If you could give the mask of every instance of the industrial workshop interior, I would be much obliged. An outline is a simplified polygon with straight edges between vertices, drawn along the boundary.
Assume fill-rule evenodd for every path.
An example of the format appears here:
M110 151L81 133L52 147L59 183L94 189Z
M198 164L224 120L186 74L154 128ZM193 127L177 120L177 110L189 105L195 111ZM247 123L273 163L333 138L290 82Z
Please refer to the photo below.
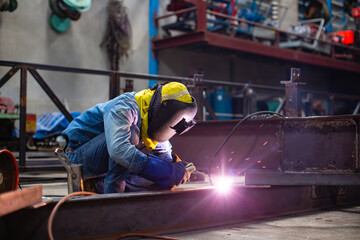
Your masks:
M128 239L237 240L360 239L360 0L58 0L0 0L0 239L12 240L35 239Z

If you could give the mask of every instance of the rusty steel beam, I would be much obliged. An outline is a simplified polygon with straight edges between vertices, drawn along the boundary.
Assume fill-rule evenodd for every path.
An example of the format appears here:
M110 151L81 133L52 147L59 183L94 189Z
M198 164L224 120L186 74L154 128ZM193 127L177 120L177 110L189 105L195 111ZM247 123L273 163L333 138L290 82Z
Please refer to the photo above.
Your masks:
M62 113L63 113L66 119L70 122L74 119L73 118L72 116L56 95L51 89L41 76L37 71L33 69L29 69L29 71L34 78L45 92L48 96Z
M0 217L28 206L30 206L34 204L42 201L42 185L38 185L40 186L36 186L17 191L11 191L3 193L0 194Z
M338 187L324 189L315 196L313 187L307 186L259 188L251 188L239 186L234 186L228 194L220 194L216 188L211 187L174 191L161 191L137 193L99 195L69 200L60 207L55 217L52 228L55 239L70 239L79 238L83 239L110 238L122 233L134 232L163 234L196 229L220 226L234 223L250 221L271 217L307 211L352 203L359 203L360 198L360 188L355 186L344 189L342 195L337 195ZM51 203L43 207L24 209L7 215L0 218L0 228L4 229L5 239L48 239L47 232L47 221L55 203ZM319 199L319 194L323 195Z
M355 173L359 171L359 115L348 115L350 116L295 118L278 118L259 120L247 120L235 130L232 136L220 151L214 161L212 171L216 172L221 170L232 171L232 174L241 175L248 171L272 171L276 172L293 171L332 171L338 173L344 173L348 172ZM227 121L214 121L200 122L188 132L180 136L176 136L171 139L173 150L182 159L195 164L199 170L207 171L216 149L222 144L226 137L238 121L231 120Z
M16 74L19 69L20 68L15 66L11 68L0 80L0 88L14 75Z
M314 185L321 186L319 185L332 186L338 186L355 185L360 186L360 173L344 173L340 174L332 173L323 173L319 172L307 173L294 173L296 172L289 173L285 172L285 173L258 172L257 172L250 172L245 174L245 185L282 185L289 186L310 185Z
M20 90L20 128L20 132L19 153L19 167L22 168L26 167L26 125L27 105L27 71L25 67L21 68Z

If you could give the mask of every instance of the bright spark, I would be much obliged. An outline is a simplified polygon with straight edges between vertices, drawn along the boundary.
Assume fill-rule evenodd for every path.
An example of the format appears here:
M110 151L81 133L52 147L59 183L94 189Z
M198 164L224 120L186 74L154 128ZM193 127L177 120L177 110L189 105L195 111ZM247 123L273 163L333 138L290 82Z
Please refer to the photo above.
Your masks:
M215 181L215 184L217 189L219 193L226 194L230 191L232 183L233 183L233 179L224 177L222 178L220 178Z

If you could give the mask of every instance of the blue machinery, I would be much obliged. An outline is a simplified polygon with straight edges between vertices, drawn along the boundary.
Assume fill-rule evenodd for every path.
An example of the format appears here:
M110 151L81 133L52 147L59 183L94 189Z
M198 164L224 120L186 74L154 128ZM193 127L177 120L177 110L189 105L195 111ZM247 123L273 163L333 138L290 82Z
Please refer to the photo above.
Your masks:
M247 7L242 9L239 12L238 5L238 0L213 0L208 2L208 9L212 11L232 17L244 18L246 20L254 22L263 22L266 18L260 11L262 0L257 5L256 0L252 0L251 2L247 2ZM242 33L249 34L251 31L252 25L249 24L247 29L232 28L232 25L237 24L236 21L218 16L208 17L208 30L212 32L227 32L234 31L237 33ZM181 13L177 14L177 18L176 22L162 26L167 35L171 36L169 30L177 30L185 32L193 31L194 29L193 25L189 22L196 20L196 14L187 12L188 13ZM179 11L194 8L194 5L183 0L172 0L167 7L167 11Z

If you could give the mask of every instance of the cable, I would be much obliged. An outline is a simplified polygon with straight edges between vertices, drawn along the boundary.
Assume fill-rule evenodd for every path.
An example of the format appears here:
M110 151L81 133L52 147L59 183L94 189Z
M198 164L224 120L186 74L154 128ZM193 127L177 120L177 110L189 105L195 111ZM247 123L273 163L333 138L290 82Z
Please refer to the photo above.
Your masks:
M276 112L270 111L260 111L248 115L239 121L233 128L227 136L224 141L219 147L216 151L211 159L211 160L208 172L209 180L212 186L213 184L211 177L211 171L212 165L216 156L229 139L238 126L246 120L256 115L268 114L277 115L281 117L285 117L284 116Z
M97 195L96 193L88 192L73 192L75 193L71 193L64 197L56 204L51 213L49 218L47 227L48 235L50 240L54 240L54 238L52 232L52 224L56 213L59 208L65 201L71 197L81 195Z
M50 240L54 240L53 234L52 231L52 224L56 213L60 206L68 199L74 196L83 195L97 195L96 193L90 192L75 192L69 194L61 199L55 206L52 211L49 218L47 227L48 235ZM119 239L127 237L142 237L159 239L172 240L180 240L176 238L166 237L155 235L140 233L127 233L118 236L114 239Z
M139 233L127 233L125 234L120 235L114 239L116 239L116 240L128 237L141 237L157 239L172 240L179 240L178 238L174 238L162 236L149 234Z

